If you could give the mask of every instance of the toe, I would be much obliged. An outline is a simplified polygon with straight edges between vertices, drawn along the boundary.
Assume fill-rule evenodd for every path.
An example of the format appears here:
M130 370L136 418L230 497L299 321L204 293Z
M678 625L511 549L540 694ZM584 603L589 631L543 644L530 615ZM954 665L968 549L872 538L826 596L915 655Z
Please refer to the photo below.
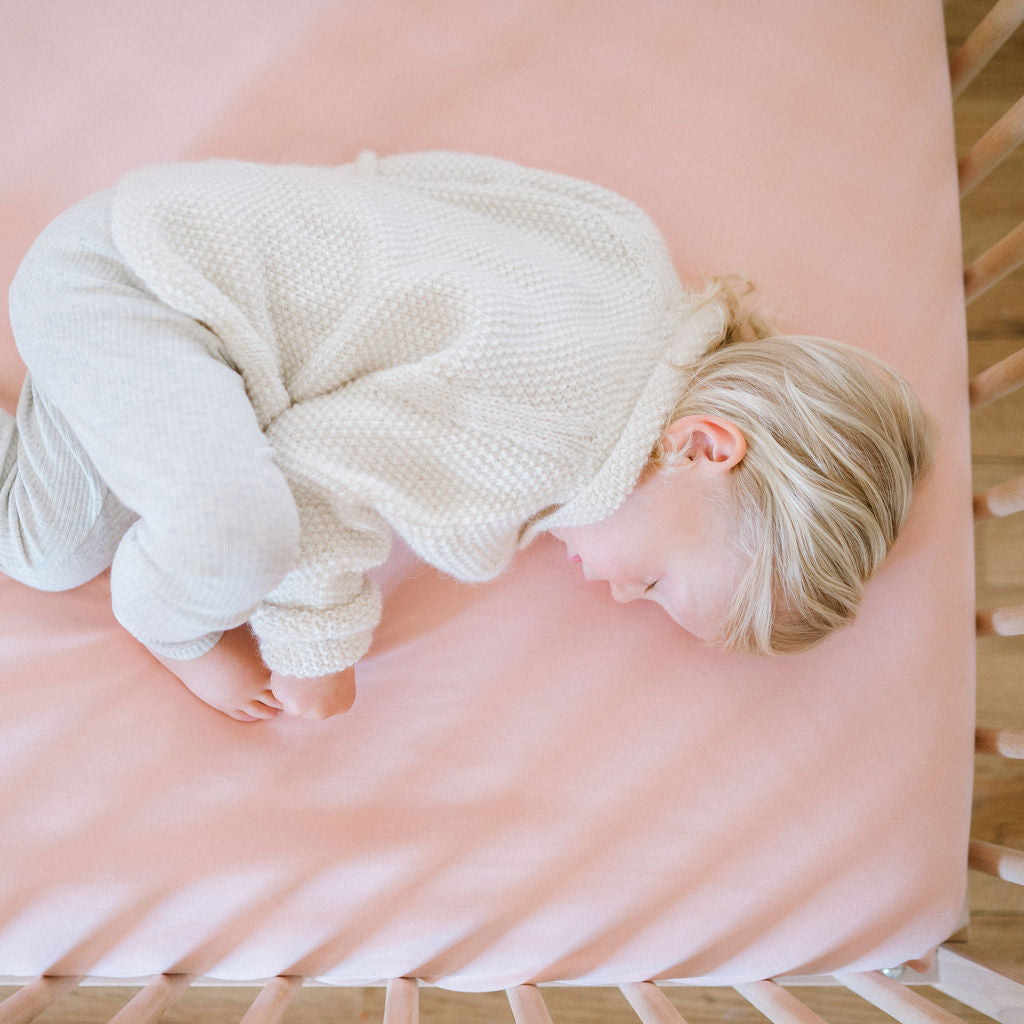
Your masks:
M276 716L281 713L279 708L268 706L260 700L255 699L246 703L241 710L250 715L258 719L268 719Z
M257 700L268 707L280 711L286 710L283 705L274 695L270 689L265 689L259 696Z

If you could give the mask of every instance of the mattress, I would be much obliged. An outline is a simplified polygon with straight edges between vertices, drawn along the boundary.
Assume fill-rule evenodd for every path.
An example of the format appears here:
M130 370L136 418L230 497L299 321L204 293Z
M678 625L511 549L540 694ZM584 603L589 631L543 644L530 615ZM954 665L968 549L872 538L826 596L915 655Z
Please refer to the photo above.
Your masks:
M942 429L937 463L887 564L870 584L859 619L811 652L762 659L704 648L646 601L620 607L543 537L490 585L461 584L420 563L399 543L377 575L385 597L383 622L358 672L357 704L342 718L237 724L200 704L113 619L106 573L73 592L41 593L0 577L0 978L53 973L124 979L181 971L235 982L293 973L335 984L370 984L405 975L466 992L545 982L597 984L659 979L706 984L879 968L922 959L957 926L964 901L973 740L973 581L966 371L955 163L941 5L931 0L825 5L810 0L704 3L467 0L182 4L16 2L5 9L3 211L0 263L8 280L34 235L63 208L140 164L216 156L289 163L344 163L363 150L457 149L491 154L593 180L637 200L662 228L684 281L736 270L752 277L784 330L839 338L885 357L910 378ZM13 412L24 371L9 331L0 337L0 404Z

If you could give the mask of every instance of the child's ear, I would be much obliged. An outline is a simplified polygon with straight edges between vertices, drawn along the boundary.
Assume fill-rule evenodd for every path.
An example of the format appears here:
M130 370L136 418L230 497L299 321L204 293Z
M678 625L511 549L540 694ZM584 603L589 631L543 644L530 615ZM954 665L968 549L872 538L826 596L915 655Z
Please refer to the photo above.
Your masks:
M741 462L746 453L746 439L739 427L730 420L714 416L694 415L675 420L666 430L664 440L669 450L675 449L687 461L705 460L717 470L728 471Z

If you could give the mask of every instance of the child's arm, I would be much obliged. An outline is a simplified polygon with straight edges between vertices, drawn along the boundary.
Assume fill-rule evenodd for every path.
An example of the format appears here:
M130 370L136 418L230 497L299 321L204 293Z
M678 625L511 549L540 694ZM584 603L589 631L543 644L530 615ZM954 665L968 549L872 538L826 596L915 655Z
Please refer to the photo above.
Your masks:
M270 689L286 713L309 719L320 720L345 713L351 708L356 696L354 665L341 671L321 677L305 678L283 675L272 671L270 679Z
M326 489L305 483L300 476L289 480L300 518L300 553L289 572L250 615L249 622L258 639L263 662L282 678L313 680L331 678L344 666L355 664L370 648L373 631L381 617L381 597L377 585L365 574L387 559L391 540L390 529L378 514Z

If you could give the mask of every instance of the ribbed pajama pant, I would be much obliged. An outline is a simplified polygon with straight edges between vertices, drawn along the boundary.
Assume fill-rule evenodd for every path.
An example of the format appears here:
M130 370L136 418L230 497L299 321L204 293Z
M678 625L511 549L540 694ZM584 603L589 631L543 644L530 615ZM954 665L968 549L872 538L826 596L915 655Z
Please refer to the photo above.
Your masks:
M299 513L247 397L241 376L217 354L216 340L202 324L161 304L123 263L110 237L111 190L87 198L56 219L40 236L20 267L11 290L11 320L18 349L29 371L14 419L0 409L0 572L39 590L65 590L79 586L110 566L113 614L130 633L155 652L171 658L192 659L213 647L224 630L243 624L292 567L298 556Z

